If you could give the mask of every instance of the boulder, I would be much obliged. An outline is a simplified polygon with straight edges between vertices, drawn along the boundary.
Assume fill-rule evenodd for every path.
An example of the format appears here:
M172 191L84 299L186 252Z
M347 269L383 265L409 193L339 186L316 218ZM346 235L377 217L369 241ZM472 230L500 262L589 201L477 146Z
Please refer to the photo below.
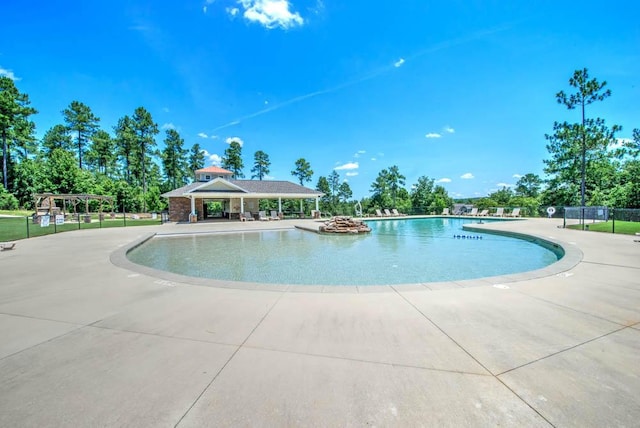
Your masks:
M353 234L368 233L372 230L364 223L362 221L354 220L350 217L342 216L336 216L319 227L319 231L323 233L332 233Z

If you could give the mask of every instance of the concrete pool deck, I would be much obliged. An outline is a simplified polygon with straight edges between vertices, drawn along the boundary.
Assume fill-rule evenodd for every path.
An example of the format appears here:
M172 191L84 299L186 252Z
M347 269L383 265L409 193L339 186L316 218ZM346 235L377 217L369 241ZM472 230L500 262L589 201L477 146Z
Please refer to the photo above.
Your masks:
M175 281L146 271L117 266L110 261L124 248L152 233L182 233L290 227L312 221L177 224L70 232L19 241L15 250L0 252L0 426L430 426L638 426L640 410L640 245L630 236L560 229L561 220L537 219L481 226L534 235L576 248L577 262L548 276L470 280L465 282L345 289L333 287L299 290L202 286L196 281Z

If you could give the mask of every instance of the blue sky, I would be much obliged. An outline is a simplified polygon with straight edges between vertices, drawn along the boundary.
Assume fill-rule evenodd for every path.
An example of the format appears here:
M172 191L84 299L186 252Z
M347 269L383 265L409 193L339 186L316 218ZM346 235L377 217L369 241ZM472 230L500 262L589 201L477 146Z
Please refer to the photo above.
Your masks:
M349 183L357 198L368 196L371 184L382 169L396 164L405 176L407 189L423 174L441 183L453 197L479 197L516 182L520 174L535 173L543 176L543 159L547 158L544 134L551 132L554 120L579 121L579 113L556 104L555 95L560 89L569 90L568 79L576 69L587 67L593 77L607 81L613 97L588 109L589 114L623 126L619 138L630 138L633 127L640 127L640 3L633 1L591 2L545 1L447 1L406 0L399 2L348 0L292 0L76 1L62 2L10 0L3 2L0 35L0 73L12 77L21 91L28 93L39 114L35 116L38 136L62 120L61 112L74 99L89 105L109 133L119 118L144 105L161 128L176 127L188 147L197 142L207 151L207 165L216 164L232 137L242 140L245 174L249 176L254 152L264 150L271 158L270 178L296 181L290 174L297 158L306 157L315 173L310 188L335 168ZM161 148L164 131L156 138Z

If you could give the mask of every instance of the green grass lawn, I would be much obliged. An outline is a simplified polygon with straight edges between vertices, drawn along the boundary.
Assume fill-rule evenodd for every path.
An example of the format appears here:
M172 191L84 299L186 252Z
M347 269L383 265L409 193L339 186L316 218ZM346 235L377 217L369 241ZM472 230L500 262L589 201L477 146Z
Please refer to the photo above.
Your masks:
M0 215L5 215L20 216L24 217L32 215L35 212L32 210L0 210Z
M615 221L615 234L624 234L633 235L636 233L640 233L640 222L619 221ZM613 231L614 221L606 221L608 222L589 223L585 223L585 230L587 226L589 231L604 232L612 233ZM576 229L580 229L583 227L579 225L571 225L567 228Z
M15 215L20 215L20 217L0 217L0 242L12 241L61 232L79 230L100 228L125 227L125 222L121 215L114 220L106 219L99 223L97 215L92 216L92 223L78 222L66 222L62 225L54 225L53 218L48 227L42 227L38 224L34 223L29 212L27 217L23 212L11 213L4 211L0 211L0 214ZM137 226L157 225L161 224L159 219L141 219L135 220L128 218L126 220L126 227Z

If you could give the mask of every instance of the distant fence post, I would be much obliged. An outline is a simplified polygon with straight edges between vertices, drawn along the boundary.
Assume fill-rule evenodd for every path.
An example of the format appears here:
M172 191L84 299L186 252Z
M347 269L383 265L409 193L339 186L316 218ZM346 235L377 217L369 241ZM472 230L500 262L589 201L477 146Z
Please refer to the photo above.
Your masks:
M26 217L26 222L27 240L30 236L29 221L29 217Z
M615 215L616 213L615 209L611 209L612 227L612 233L615 234Z

